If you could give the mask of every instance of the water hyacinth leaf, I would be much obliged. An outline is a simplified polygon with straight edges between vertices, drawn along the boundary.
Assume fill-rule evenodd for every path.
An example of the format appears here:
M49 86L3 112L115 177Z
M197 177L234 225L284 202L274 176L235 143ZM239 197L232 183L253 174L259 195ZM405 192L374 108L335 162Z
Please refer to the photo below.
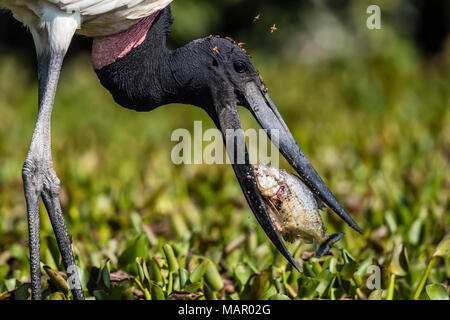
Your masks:
M206 299L209 300L217 300L217 297L214 291L206 284L204 286L204 294Z
M28 284L23 284L18 287L15 292L14 296L15 300L26 300L30 298L31 296L30 288L30 284L26 283Z
M109 289L110 287L110 280L109 263L107 262L106 261L105 265L102 270L102 277L103 283L105 286L105 287Z
M182 215L178 213L176 213L171 215L171 221L173 229L174 230L177 237L177 238L182 239L190 236L190 232L186 224Z
M5 279L7 275L9 272L9 266L6 264L1 264L0 267L0 279ZM0 284L1 286L1 282Z
M151 299L154 300L165 300L165 296L163 291L161 287L157 284L154 282L152 282L150 292L151 290Z
M283 294L274 294L276 295L272 295L269 299L270 300L292 300L289 297Z
M59 292L54 292L52 293L51 293L47 296L46 296L45 300L66 300L66 298L63 293Z
M98 300L108 300L109 298L109 296L107 292L103 290L95 290L93 293L94 297Z
M447 233L444 237L440 242L437 247L435 252L434 252L433 256L438 256L443 258L448 259L450 258L450 233Z
M204 261L198 265L191 274L190 276L190 280L192 284L193 283L200 281L205 273L207 268L207 263L208 262Z
M373 262L371 258L364 260L359 266L356 272L360 278L363 278L367 273L368 268L372 265L373 265Z
M418 300L421 296L423 293L423 289L428 279L428 277L432 268L433 268L437 261L437 259L434 255L430 260L424 273L420 281L413 298L416 300Z
M345 263L347 263L352 262L357 260L345 249L343 247L341 250L340 248L341 254L341 255Z
M248 266L254 274L255 273L259 273L259 270L254 264L251 260L246 260L248 261L245 261L246 266Z
M144 297L146 301L147 299L147 301L151 300L151 295L148 288L144 288L143 293L144 291Z
M383 289L375 289L377 290L373 290L370 294L368 298L368 300L382 300L383 293Z
M390 231L391 234L395 234L397 229L397 224L394 217L393 213L390 211L389 211L385 213L384 218L387 226Z
M406 248L403 244L395 244L394 247L392 251L390 264L390 268L391 272L397 276L405 276L408 274L409 270L409 266L408 257L407 253Z
M169 272L169 273L166 289L167 295L170 295L172 293L173 289L173 277L174 273L173 272Z
M318 275L322 272L322 268L320 264L318 259L311 259L311 263L313 270L316 275Z
M238 264L234 270L234 275L238 281L240 286L243 287L244 287L250 277L251 277L252 273L250 269L241 264Z
M418 219L416 220L415 220L410 229L408 233L408 235L409 243L415 246L419 244L422 228L423 230L424 219Z
M268 289L266 290L265 291L263 295L261 296L260 300L269 300L269 298L277 294L277 287L276 289L275 285L270 285Z
M449 295L446 288L441 284L435 283L426 286L426 292L427 294L431 300L449 300Z
M16 279L12 278L10 279L8 279L4 281L4 284L7 291L12 291L16 286Z
M149 270L147 264L145 260L143 260L142 265L142 267L144 275L144 279L145 279L147 283L149 283L151 279L149 272Z
M314 270L314 268L311 262L309 261L308 261L303 264L303 271L306 276L312 277L316 277L317 275Z
M173 273L173 291L175 291L176 292L181 290L181 286L179 272L175 273Z
M141 233L123 252L119 257L118 263L120 267L124 267L134 262L137 257L141 257L145 259L147 257L148 249L146 237L145 233Z
M316 288L317 294L318 292L319 297L322 297L326 291L327 289L331 284L335 276L334 274L327 270L323 270L319 275L318 277L319 279L319 283L317 287Z
M252 275L246 284L243 292L240 299L249 300L259 300L262 296L265 291L270 285L269 276L270 278L270 273L267 269L257 274Z
M212 248L209 252L209 256L210 260L216 264L218 264L221 259L223 254L223 250L221 246L219 246Z
M224 285L222 278L217 269L215 264L210 260L207 260L206 267L205 278L206 282L214 291L218 291L222 289Z
M200 289L201 291L202 286L202 282L198 281L190 284L185 288L183 289L186 291L190 293L195 293L199 292Z
M354 261L350 262L345 264L340 272L340 275L342 279L349 281L353 279L354 274L358 268L358 263Z
M136 265L138 273L138 277L141 283L143 283L145 282L145 278L144 271L142 265L142 261L144 260L140 257L137 257L136 260Z
M329 261L329 265L328 267L330 272L335 273L337 273L336 264L337 266L337 261L336 257L333 256Z
M298 288L299 286L298 292L298 297L302 299L311 299L315 296L316 292L316 289L319 283L319 281L313 278L303 275L299 278L298 283Z
M353 279L355 283L356 288L357 287L360 287L362 284L362 280L358 273L356 271L353 275Z
M156 282L157 284L161 285L163 284L163 280L160 268L156 261L153 259L151 259L150 262L151 274L152 280Z
M172 247L170 244L166 244L163 246L163 250L166 257L169 269L170 272L173 273L178 271L179 267L179 265Z
M189 280L189 274L188 270L184 269L185 268L180 268L179 271L180 287L183 289Z
M123 283L119 283L111 288L110 299L113 300L133 300L134 298L131 288L128 284Z

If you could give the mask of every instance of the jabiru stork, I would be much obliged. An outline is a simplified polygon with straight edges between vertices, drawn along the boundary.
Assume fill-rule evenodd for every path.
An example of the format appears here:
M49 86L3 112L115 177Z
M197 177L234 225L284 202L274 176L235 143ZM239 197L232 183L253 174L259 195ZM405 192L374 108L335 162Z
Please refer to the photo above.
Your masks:
M69 277L74 298L83 299L83 293L75 265L70 242L59 199L60 182L53 168L51 152L51 114L61 67L72 38L75 33L93 38L92 63L102 85L109 90L116 102L123 107L139 111L148 111L170 103L190 104L204 109L221 131L234 171L248 203L261 226L276 247L293 266L299 270L297 265L285 246L274 226L258 190L246 147L244 151L244 163L237 163L237 145L246 145L237 108L239 104L247 108L271 137L272 130L279 130L278 147L281 153L315 194L356 231L362 231L339 203L307 159L286 125L246 53L236 44L229 40L210 36L193 41L175 50L169 50L165 44L173 21L170 5L171 0L0 0L0 6L10 9L16 18L28 27L32 34L36 49L38 72L38 115L29 150L22 172L28 219L32 299L41 299L40 268L40 258L39 201L41 196L48 212L65 267ZM231 144L227 138L227 130L234 132Z

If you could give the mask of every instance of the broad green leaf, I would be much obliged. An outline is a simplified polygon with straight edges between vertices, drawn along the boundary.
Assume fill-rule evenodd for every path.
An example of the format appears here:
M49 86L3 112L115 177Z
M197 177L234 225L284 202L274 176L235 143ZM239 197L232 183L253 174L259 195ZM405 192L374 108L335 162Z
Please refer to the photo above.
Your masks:
M441 284L435 283L426 286L426 292L431 300L449 300L449 295L446 288Z
M450 258L450 233L447 233L444 237L440 242L437 247L436 251L434 252L433 256L437 256L448 259Z
M192 283L199 282L205 273L207 268L207 263L208 262L204 261L198 265L191 274L190 277L191 284Z
M30 290L31 292L30 285L31 284L22 284L16 289L15 294L15 300L26 300L31 297Z
M154 282L151 286L151 296L152 300L165 300L165 296L163 291L161 287L155 283Z
M163 284L163 280L160 268L157 262L153 259L151 259L150 262L151 273L151 277L157 284L161 285Z
M44 299L49 300L66 300L66 298L63 293L59 292L54 292L50 294Z
M181 289L183 289L189 280L189 271L183 268L180 268L179 271L180 285Z
M239 282L239 283L241 287L245 286L245 285L252 274L251 270L243 265L242 264L238 264L234 270L234 275Z
M105 286L105 287L109 289L110 287L110 279L109 264L107 263L105 263L105 265L102 270L102 279Z
M418 245L420 240L421 232L424 223L424 219L416 219L410 228L408 235L409 243L413 245Z
M268 299L271 300L291 300L288 296L281 294L276 294L272 296Z
M251 299L252 300L257 300L261 298L266 289L270 284L269 278L270 274L268 270L264 270L258 274L253 274L247 282L245 286L244 290L241 296L242 299L247 300Z
M207 260L207 265L205 275L205 279L208 284L213 290L218 291L222 288L224 284L220 274L219 273L215 265L211 260Z
M303 275L299 278L298 283L299 288L298 291L298 297L302 299L309 299L307 300L313 299L316 293L316 289L320 282L316 279Z
M409 270L409 263L406 248L403 244L395 244L391 254L390 268L391 272L395 274L397 276L405 276L408 274Z
M94 290L93 295L94 293L94 297L98 300L108 300L109 298L109 296L107 292L103 290Z
M124 267L134 262L137 257L141 257L145 259L147 256L148 250L146 237L145 233L141 233L122 253L119 257L118 263L120 267Z
M4 281L4 285L5 285L7 291L11 291L15 288L16 284L16 279L12 278L10 279L8 279Z
M341 278L348 281L352 280L353 276L356 271L358 267L358 263L354 261L352 261L350 262L345 264L340 272L340 274Z
M326 291L329 286L332 282L335 276L334 274L329 271L325 269L318 275L319 282L318 287L317 285L316 290L319 295L319 297L322 297Z
M170 273L171 272L177 272L179 268L179 265L172 247L170 244L165 244L163 247L164 253L166 257Z
M217 300L217 297L214 291L206 284L204 286L204 295L207 300Z
M184 290L191 293L197 293L202 287L202 282L198 281L198 282L191 283L191 284L187 286Z
M372 291L369 296L368 299L369 300L382 300L383 290L384 289L379 289Z
M267 300L271 297L277 294L277 288L273 285L271 285L263 294L260 299L263 300Z

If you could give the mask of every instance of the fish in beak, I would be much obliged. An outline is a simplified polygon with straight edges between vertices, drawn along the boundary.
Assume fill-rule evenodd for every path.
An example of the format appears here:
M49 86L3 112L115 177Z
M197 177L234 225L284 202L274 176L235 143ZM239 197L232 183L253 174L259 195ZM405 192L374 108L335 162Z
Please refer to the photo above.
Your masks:
M277 147L285 158L298 174L303 181L313 193L337 214L342 219L351 227L358 232L362 233L361 229L352 218L340 204L310 163L302 151L288 128L269 95L263 88L259 88L254 82L249 82L246 87L245 96L250 110L262 128L266 129L269 135L269 137L274 130L278 130L279 135L277 141Z

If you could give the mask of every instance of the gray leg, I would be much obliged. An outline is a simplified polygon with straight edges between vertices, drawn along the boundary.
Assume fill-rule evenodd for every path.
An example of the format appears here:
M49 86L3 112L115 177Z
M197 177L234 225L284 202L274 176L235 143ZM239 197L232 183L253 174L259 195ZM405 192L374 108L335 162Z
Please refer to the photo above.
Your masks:
M29 224L30 240L31 277L32 299L41 299L39 241L39 197L42 196L52 224L67 273L69 278L69 284L75 299L83 299L83 293L75 264L67 231L59 202L60 183L53 168L51 153L51 136L50 129L52 108L60 71L65 53L46 53L38 55L39 89L39 107L38 116L30 148L23 167L23 177Z
M44 183L44 188L42 193L42 197L50 218L63 261L68 277L69 287L71 288L73 295L76 300L83 300L84 298L82 289L75 263L70 241L61 208L59 198L60 184L59 180L53 170L49 175L53 176L49 178L48 183Z
M24 165L23 172L24 191L26 200L28 220L29 236L30 263L31 283L32 299L37 300L41 300L40 261L40 228L39 205L40 196L33 178L33 174L26 169Z

